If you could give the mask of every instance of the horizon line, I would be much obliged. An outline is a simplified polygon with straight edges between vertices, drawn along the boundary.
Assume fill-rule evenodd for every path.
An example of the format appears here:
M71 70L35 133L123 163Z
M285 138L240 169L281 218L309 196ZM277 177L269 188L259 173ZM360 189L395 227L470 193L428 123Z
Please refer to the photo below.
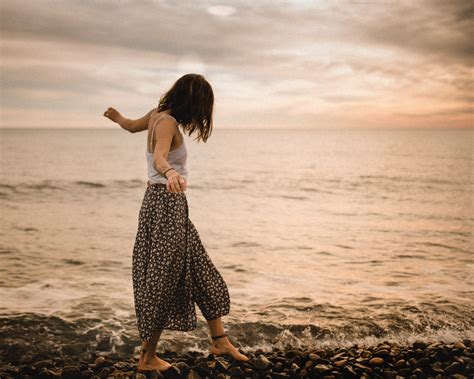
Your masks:
M472 126L395 126L337 126L329 127L331 126L319 127L271 127L237 126L213 128L213 130L227 129L231 130L242 129L275 130L306 130L329 129L402 129L406 130L417 129L474 129L474 125ZM101 130L112 130L127 131L126 129L114 127L105 127L83 126L73 126L69 127L59 126L0 126L0 130L31 129L55 129L62 130L66 129Z

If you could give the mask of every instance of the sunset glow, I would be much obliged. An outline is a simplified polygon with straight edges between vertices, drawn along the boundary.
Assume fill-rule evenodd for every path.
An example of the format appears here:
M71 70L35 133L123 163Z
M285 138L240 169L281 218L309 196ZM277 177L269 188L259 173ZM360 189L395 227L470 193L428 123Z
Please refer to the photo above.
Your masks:
M159 97L182 73L195 72L205 75L213 86L216 98L215 127L252 127L323 128L342 127L472 127L472 43L468 37L472 26L472 6L469 2L427 1L344 1L340 2L290 1L179 2L139 1L6 1L2 2L1 40L2 48L1 70L2 96L1 127L47 126L52 127L108 127L108 121L102 117L103 110L112 105L131 118L138 118L156 106Z

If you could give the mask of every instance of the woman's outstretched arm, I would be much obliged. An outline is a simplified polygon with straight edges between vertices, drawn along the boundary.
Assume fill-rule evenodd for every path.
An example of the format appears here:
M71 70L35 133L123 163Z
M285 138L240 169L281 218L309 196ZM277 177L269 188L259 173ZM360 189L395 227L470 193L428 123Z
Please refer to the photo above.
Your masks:
M109 107L104 113L103 115L113 121L117 123L124 129L132 133L140 132L141 131L147 130L149 121L151 115L157 108L150 110L147 114L140 118L134 120L123 117L118 111L111 107Z

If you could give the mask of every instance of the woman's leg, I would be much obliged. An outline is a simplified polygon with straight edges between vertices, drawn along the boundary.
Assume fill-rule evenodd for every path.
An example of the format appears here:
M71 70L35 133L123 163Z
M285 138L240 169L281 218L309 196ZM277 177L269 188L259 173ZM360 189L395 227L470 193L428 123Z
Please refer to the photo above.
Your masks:
M165 370L171 366L170 363L160 358L156 354L156 350L157 344L163 330L157 330L149 341L142 341L141 352L138 364L138 370L148 370L157 369L162 371Z
M226 336L215 339L212 339L212 336L220 336L225 333L224 327L220 316L219 318L211 320L207 320L209 327L211 335L212 342L211 347L209 352L215 355L227 354L237 360L242 361L247 361L250 359L238 351L232 344Z

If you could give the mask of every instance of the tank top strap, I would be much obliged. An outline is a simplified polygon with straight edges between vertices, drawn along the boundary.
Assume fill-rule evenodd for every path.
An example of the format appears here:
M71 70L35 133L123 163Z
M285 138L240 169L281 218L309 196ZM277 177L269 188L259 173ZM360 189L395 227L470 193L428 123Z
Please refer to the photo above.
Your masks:
M176 121L177 121L173 116L166 114L164 114L160 116L155 122L152 127L152 133L153 131L154 130L156 125L162 118L166 117L170 117L174 119Z
M165 117L170 117L174 119L177 123L177 120L171 115L167 114L163 114L155 121L152 127L151 136L151 142L153 145L153 140L155 127L158 122Z

